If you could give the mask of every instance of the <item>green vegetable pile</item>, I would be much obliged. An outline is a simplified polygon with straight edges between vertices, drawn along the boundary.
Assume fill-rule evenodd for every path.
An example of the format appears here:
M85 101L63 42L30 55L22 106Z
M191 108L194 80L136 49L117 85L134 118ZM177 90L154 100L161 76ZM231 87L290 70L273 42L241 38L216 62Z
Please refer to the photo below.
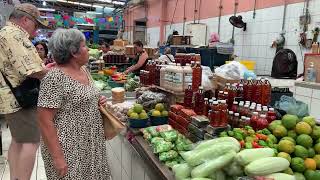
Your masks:
M290 164L285 158L279 157L274 157L275 153L273 149L269 148L244 149L240 151L240 144L238 140L232 137L222 137L211 140L203 141L196 146L193 150L180 153L186 163L181 163L173 166L173 170L176 180L182 180L189 179L193 180L197 179L216 180L225 180L230 179L235 180L242 176L245 179L249 179L249 177L271 177L275 180L295 180L294 176L280 172L287 170Z
M147 128L142 129L143 136L151 145L153 149L154 153L158 155L160 161L165 163L165 165L172 169L173 165L179 164L184 162L183 158L179 155L179 152L191 150L193 146L192 142L189 140L183 135L179 133L175 130L170 128L160 128L166 126L152 126Z
M271 133L268 129L258 130L260 131L255 132L252 127L248 126L245 126L245 128L234 128L233 130L229 131L225 131L221 133L220 132L220 137L233 137L239 141L242 149L260 148L267 147L273 148L276 152L276 148L277 138L273 135Z
M91 73L91 77L93 78L95 86L100 90L110 90L111 88L108 84L108 82L107 82L109 78L108 76L100 74L95 73Z

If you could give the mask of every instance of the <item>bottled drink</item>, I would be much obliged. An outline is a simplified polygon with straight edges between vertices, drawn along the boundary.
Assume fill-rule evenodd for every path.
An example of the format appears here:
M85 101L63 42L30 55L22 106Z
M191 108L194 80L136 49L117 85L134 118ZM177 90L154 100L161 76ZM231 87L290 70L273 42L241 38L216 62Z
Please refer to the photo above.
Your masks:
M208 98L204 98L204 102L203 115L208 116L208 112L210 108L209 102Z
M183 67L183 69L184 77L183 75L184 80L184 84L185 90L188 86L190 82L192 85L192 69L190 64L185 64L187 65Z
M269 124L266 118L266 115L262 114L261 116L260 114L260 117L257 122L257 126L256 129L259 130L263 129L268 127Z
M200 62L197 62L195 66L192 69L192 88L195 93L196 90L197 92L200 86L201 86L202 74L202 68L200 64Z
M248 80L247 89L246 100L252 100L252 93L254 90L253 82L250 78L250 80Z
M178 92L182 92L184 91L183 76L184 71L180 64L176 64L178 65L174 67L172 71L173 75L173 85L171 89L174 91Z
M228 124L230 124L232 128L234 126L233 122L234 124L234 119L233 121L234 117L234 112L233 111L229 111L228 114L229 114L228 117Z
M255 84L254 87L255 85L255 91L253 93L253 101L259 103L261 103L262 85L262 83L261 79L258 79Z
M231 90L230 83L226 83L226 86L224 88L224 92L229 92L230 88Z
M248 89L249 81L244 81L243 88L243 98L244 100L248 100Z
M244 127L246 123L245 124L246 118L245 116L241 116L241 118L239 122L239 128L244 128Z
M218 96L218 100L223 100L224 96L224 92L223 91L219 91Z
M222 100L220 106L220 121L219 126L221 127L225 127L228 123L228 117L227 119L228 115L227 108L226 100Z
M257 129L257 122L259 118L258 112L253 112L253 114L250 119L250 123L251 127L255 130Z
M188 87L185 91L184 102L184 106L187 108L192 108L193 106L192 102L193 98L192 84L190 82L188 86Z
M262 87L263 87L262 94L262 104L264 105L268 105L271 101L271 85L269 81L267 80L269 79L265 79L265 80Z
M217 127L219 126L220 116L220 111L218 101L214 101L213 104L213 106L211 116L211 121L210 123L212 127Z
M238 102L236 101L234 101L232 107L231 106L231 111L235 112L234 113L238 112Z
M230 110L233 104L234 100L234 99L237 95L237 90L235 85L232 85L228 95L228 107Z
M194 109L195 113L199 115L203 115L204 100L203 93L203 87L199 87L198 93L197 91L195 94L195 100Z
M240 119L239 113L234 113L234 115L233 122L234 120L233 124L233 128L235 128L239 127L239 123Z
M223 95L224 93L223 98L222 100L226 100L227 102L229 95L229 93L228 92L224 92Z
M160 86L164 88L166 88L166 82L165 84L166 80L165 77L166 79L166 66L161 65L160 68Z
M276 120L277 117L275 112L274 109L275 108L270 108L267 114L267 119L269 123L270 123L275 120Z

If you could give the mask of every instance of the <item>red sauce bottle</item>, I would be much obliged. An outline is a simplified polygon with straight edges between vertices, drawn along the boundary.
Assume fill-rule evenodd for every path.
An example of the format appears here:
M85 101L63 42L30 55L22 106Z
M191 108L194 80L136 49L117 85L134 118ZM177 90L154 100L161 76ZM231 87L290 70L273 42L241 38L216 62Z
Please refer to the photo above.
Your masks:
M210 108L209 102L208 98L204 98L204 102L203 115L208 116L208 112Z
M238 109L238 102L236 101L234 101L232 107L231 106L231 111L235 112L233 113L239 112Z
M203 87L199 87L198 93L197 91L195 94L195 98L194 102L195 100L194 109L195 113L199 115L203 115L204 100L203 93Z
M199 87L201 86L202 74L202 68L200 62L197 62L195 66L192 67L192 88L194 92L198 91Z
M234 120L233 124L233 128L238 128L239 126L240 117L239 113L234 113L234 115L233 122Z
M189 82L188 87L185 91L184 101L184 105L186 108L190 108L190 110L193 106L192 99L193 101L193 95L192 84L190 83Z
M221 127L225 127L228 123L228 113L226 100L222 100L220 106L219 104L220 110L220 119L219 126Z
M253 112L253 113L250 119L250 123L251 127L255 130L257 129L257 122L259 118L258 112Z
M234 119L233 121L234 117L234 112L233 111L229 111L228 114L228 124L230 124L232 128L234 125Z
M275 112L274 109L275 108L269 108L269 110L267 114L267 119L269 123L270 123L275 120L276 120L277 117Z
M271 85L269 81L267 80L269 79L265 79L264 84L263 82L262 98L262 105L268 105L271 101Z
M260 130L268 127L269 124L266 118L266 115L262 114L261 116L260 114L260 117L257 122L257 125L256 130Z
M219 126L220 118L220 111L218 101L215 101L214 100L213 105L211 116L211 120L210 125L213 127L217 127Z

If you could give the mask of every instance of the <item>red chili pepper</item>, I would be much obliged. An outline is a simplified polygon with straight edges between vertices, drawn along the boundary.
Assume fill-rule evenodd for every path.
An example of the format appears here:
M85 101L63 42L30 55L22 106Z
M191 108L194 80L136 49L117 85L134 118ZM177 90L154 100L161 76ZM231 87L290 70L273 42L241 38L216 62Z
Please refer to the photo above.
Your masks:
M261 146L256 142L252 142L253 149L254 148L262 148L262 146Z
M264 140L265 142L268 138L269 137L263 134L256 134L256 137L260 140Z
M245 141L243 140L241 141L240 142L241 148L245 147Z

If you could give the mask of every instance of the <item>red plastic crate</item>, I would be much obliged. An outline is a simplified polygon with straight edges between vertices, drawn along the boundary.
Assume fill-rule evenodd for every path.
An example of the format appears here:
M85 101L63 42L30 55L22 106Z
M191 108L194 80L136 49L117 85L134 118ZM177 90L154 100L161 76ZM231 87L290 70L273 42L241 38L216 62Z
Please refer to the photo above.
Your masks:
M169 118L175 121L176 121L177 115L176 113L170 111L168 117L169 115Z
M182 109L180 110L178 115L182 116L183 118L189 121L191 121L191 117L197 115L192 109Z
M190 123L191 122L187 120L183 117L179 115L178 115L176 119L176 123L183 127L183 128L187 129L187 128Z

